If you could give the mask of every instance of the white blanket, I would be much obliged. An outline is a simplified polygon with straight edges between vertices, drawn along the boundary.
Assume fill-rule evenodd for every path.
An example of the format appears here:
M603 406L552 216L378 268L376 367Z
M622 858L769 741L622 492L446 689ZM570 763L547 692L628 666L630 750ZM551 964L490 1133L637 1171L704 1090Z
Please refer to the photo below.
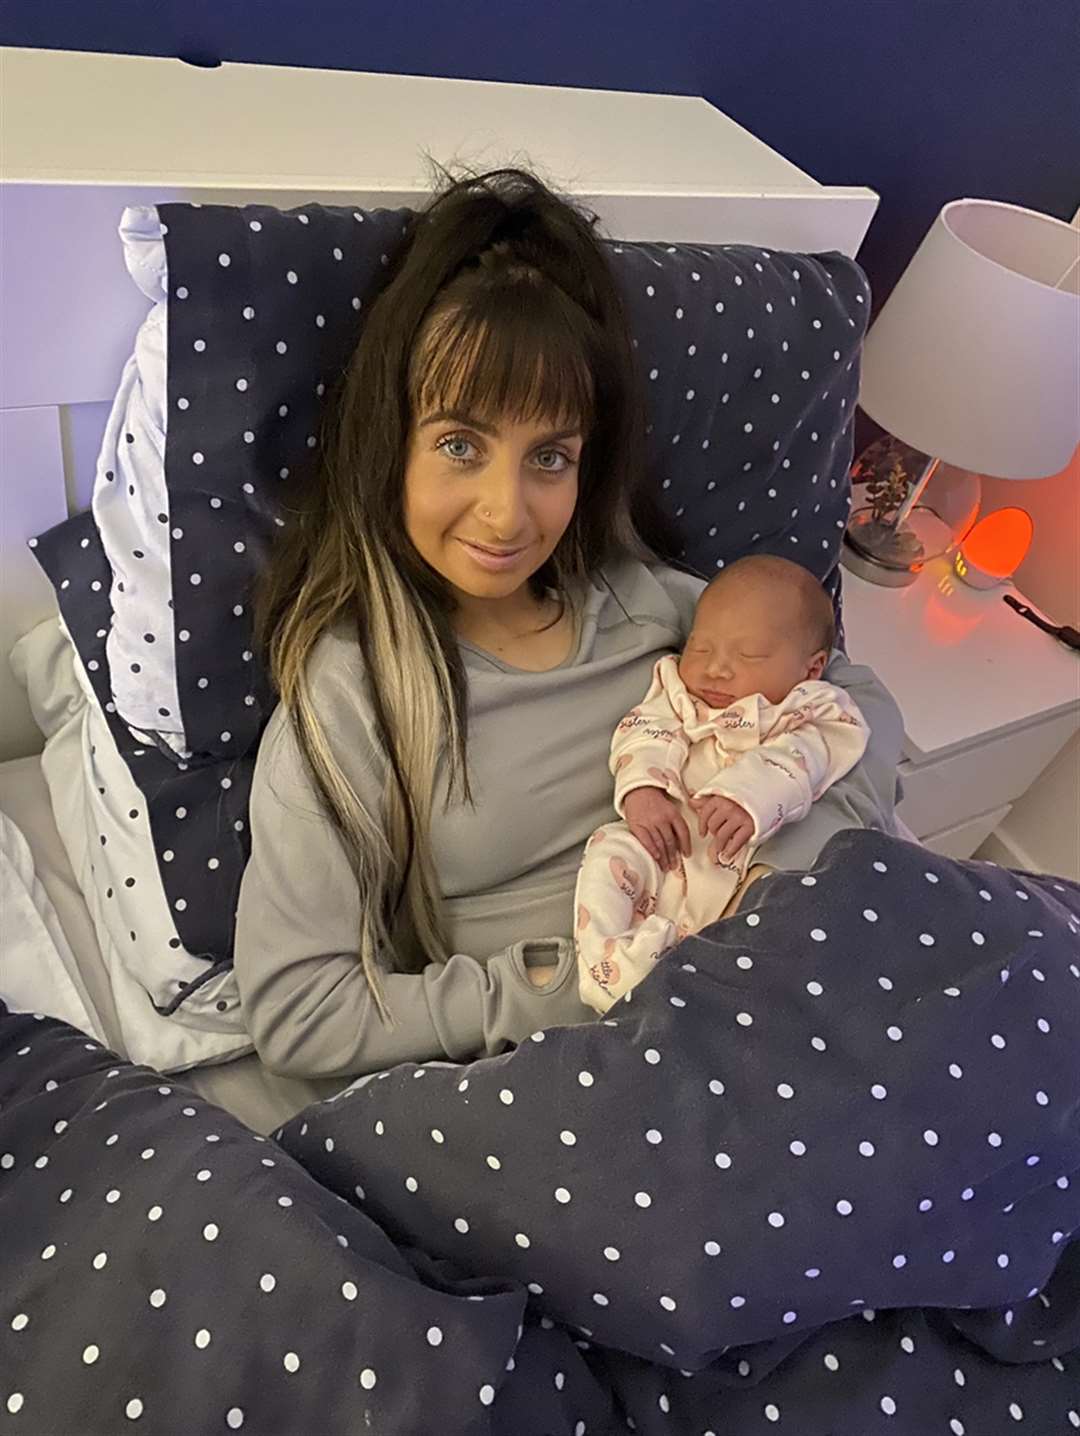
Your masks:
M205 984L170 1017L162 1014L156 1005L178 980L202 976L206 963L182 949L168 946L176 930L161 883L145 803L117 747L68 636L53 618L23 637L12 652L12 668L25 684L34 714L47 739L41 761L57 827L73 873L87 906L105 966L118 1023L122 1055L168 1073L226 1061L251 1051L253 1043L243 1027L235 976L230 968ZM129 888L125 876L138 880Z
M86 999L74 957L52 903L36 873L30 848L21 830L8 815L0 811L0 997L12 1011L38 1013L68 1022L103 1043L107 1040Z

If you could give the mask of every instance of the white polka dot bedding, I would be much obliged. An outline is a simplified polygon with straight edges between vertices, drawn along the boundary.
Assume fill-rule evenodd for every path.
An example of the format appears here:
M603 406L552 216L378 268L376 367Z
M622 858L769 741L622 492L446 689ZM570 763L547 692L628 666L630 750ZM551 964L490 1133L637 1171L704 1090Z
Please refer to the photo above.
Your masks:
M0 1431L45 1436L111 1436L122 1431L517 1436L721 1436L789 1431L801 1436L993 1436L1013 1430L1046 1436L1080 1430L1080 886L937 857L898 839L854 830L833 838L812 871L764 878L738 914L685 941L601 1021L536 1034L509 1054L465 1065L408 1065L357 1082L265 1139L153 1070L130 1066L64 1023L0 1011L0 1219L4 1234L0 1343Z

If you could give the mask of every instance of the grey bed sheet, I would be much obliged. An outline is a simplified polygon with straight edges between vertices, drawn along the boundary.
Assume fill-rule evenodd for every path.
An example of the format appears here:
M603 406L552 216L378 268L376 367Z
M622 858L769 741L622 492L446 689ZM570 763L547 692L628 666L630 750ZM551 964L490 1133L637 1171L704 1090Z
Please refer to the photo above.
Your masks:
M86 996L112 1047L122 1052L119 1029L106 965L97 941L92 919L77 883L54 820L48 790L37 756L0 763L0 807L19 827L30 846L38 876L50 898L78 963ZM262 1135L281 1125L310 1102L330 1095L345 1084L339 1081L303 1081L271 1074L254 1054L226 1063L178 1074L180 1079L203 1097L220 1105Z

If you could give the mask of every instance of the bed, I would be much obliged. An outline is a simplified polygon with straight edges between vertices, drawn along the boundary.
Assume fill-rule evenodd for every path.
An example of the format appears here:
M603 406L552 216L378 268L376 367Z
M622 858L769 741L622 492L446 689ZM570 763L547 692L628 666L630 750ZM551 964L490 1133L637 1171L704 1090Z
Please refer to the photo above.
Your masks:
M414 203L430 182L421 151L492 164L521 153L592 204L608 231L629 239L770 244L787 250L856 253L878 201L868 188L823 186L700 98L543 89L525 86L230 65L211 72L164 59L4 49L5 133L0 249L6 339L0 358L3 505L0 509L0 757L27 760L2 779L13 790L32 849L44 842L39 866L83 962L108 1032L121 1038L102 960L48 811L32 758L43 736L7 658L15 642L56 611L56 601L26 541L89 505L100 445L121 370L148 303L126 272L116 231L125 207L182 202L293 207L310 202L392 207ZM241 1062L201 1069L195 1080L264 1130L311 1095ZM271 1089L247 1103L240 1094L261 1084ZM42 96L64 97L45 118ZM327 175L323 156L335 152L335 174ZM228 123L236 112L251 117L247 127ZM55 767L71 762L62 749Z
M205 292L169 314L169 341L189 350L255 263L228 240L241 226L286 244L320 241L329 271L359 227L385 226L423 193L420 146L492 160L525 154L595 206L637 294L636 331L652 340L642 295L660 293L681 323L684 289L723 278L731 318L748 297L813 295L828 354L829 436L812 405L798 444L828 443L828 461L778 443L741 470L751 509L769 514L782 465L802 475L810 503L775 522L774 544L811 544L830 579L839 542L868 288L853 259L877 202L869 190L823 187L701 100L233 66L207 72L164 60L4 51L5 169L0 211L2 493L0 809L26 842L34 880L21 873L70 982L54 1005L0 1000L0 1210L8 1238L0 1345L0 1422L37 1433L194 1430L528 1436L795 1430L804 1436L1080 1430L1078 1073L1080 892L1074 885L931 856L893 832L839 832L811 869L758 882L736 916L689 940L604 1021L537 1033L505 1054L465 1065L432 1060L321 1087L273 1076L249 1050L224 949L211 928L243 866L243 842L206 847L243 828L246 767L271 697L230 653L220 667L230 727L183 666L202 601L229 604L248 564L248 526L266 522L247 433L228 457L237 486L229 564L195 584L182 536L207 539L181 478L168 479L175 645L162 669L166 696L141 723L117 711L108 660L124 611L110 605L110 561L98 523L120 374L157 278L132 285L115 234L123 212L128 256L167 251L172 285L187 259ZM736 491L715 523L695 512L688 548L727 524L750 546L761 538ZM699 466L711 431L663 417L653 443L697 448L701 503L718 487ZM136 895L102 894L105 841ZM751 415L755 352L746 350L732 408ZM191 837L188 805L215 812L218 829ZM675 515L685 456L662 485ZM182 690L183 726L170 720L167 684ZM194 857L205 886L187 902Z

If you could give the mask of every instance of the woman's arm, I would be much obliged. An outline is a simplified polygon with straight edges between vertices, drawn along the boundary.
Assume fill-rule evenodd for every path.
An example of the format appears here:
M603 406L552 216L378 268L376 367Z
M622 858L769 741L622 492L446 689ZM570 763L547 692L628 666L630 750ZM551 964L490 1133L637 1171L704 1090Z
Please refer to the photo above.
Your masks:
M854 768L824 793L814 805L815 823L785 827L756 850L755 860L775 868L796 871L811 867L825 843L835 833L855 826L893 833L898 790L897 767L902 755L903 720L895 700L870 668L852 663L839 652L833 654L822 679L846 691L857 705L870 729L866 752Z
M865 753L854 771L861 774L865 782L865 790L879 809L885 829L890 831L898 795L897 767L903 755L904 723L899 707L892 695L870 667L853 663L842 653L835 651L822 677L825 681L843 689L856 704L870 728L870 735Z
M357 953L360 893L338 836L321 810L284 712L280 708L271 719L260 749L250 800L252 852L242 883L237 921L235 966L246 1022L260 1057L272 1071L307 1077L349 1076L412 1060L460 1059L497 1052L543 1027L580 1021L593 1015L578 998L574 955L571 942L517 944L483 963L459 953L443 964L430 964L420 975L386 972L382 984L393 1022L385 1025L374 1004ZM364 774L363 800L377 802L382 770L375 752L356 753L348 768L354 784ZM546 986L533 986L528 971L542 967L555 968ZM372 747L363 723L355 721L349 742Z

